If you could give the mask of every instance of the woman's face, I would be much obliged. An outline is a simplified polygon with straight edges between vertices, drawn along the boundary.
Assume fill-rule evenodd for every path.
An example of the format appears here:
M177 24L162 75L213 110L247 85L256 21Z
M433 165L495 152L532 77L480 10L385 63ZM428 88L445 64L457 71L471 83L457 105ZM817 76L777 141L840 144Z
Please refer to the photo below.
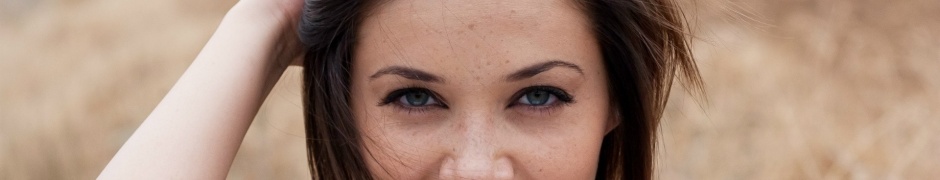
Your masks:
M611 117L605 72L599 47L592 33L590 21L573 2L561 0L530 0L508 1L486 0L462 1L422 0L397 0L380 4L367 15L360 29L351 70L351 93L352 109L364 143L363 155L372 173L380 179L449 179L460 178L483 179L594 179L602 140L608 129L616 125Z

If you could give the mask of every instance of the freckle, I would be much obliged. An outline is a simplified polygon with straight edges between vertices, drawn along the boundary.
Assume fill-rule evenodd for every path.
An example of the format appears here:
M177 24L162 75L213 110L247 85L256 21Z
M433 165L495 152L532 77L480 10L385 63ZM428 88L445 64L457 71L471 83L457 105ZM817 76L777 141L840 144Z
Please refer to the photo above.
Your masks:
M468 27L468 29L473 30L475 29L475 24L469 24Z

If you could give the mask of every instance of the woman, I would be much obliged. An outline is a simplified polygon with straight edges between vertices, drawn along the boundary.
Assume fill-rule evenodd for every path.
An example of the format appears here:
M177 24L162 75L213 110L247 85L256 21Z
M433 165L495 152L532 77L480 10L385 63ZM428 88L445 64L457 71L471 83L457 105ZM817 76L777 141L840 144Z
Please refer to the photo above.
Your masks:
M289 64L302 64L305 69L305 98L308 157L313 177L324 179L651 179L655 134L674 76L678 71L691 87L700 87L701 81L689 53L681 14L670 0L531 0L509 1L484 0L472 1L408 0L375 1L333 0L242 0L230 10L217 31L185 74L102 172L100 178L155 177L213 179L224 178L251 120L271 87Z

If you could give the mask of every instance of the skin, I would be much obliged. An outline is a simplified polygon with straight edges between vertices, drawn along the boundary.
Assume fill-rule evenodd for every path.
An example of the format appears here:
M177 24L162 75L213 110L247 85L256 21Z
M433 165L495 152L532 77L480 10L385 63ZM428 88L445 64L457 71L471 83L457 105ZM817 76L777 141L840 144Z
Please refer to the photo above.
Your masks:
M302 0L241 0L226 14L219 27L187 70L159 104L122 147L100 174L99 179L225 179L235 155L250 124L270 90L289 64L298 62L302 52L295 34L295 23L303 4Z
M605 72L602 63L602 57L586 16L571 1L551 0L532 0L510 1L483 0L473 1L401 0L382 3L365 18L360 31L351 71L351 96L353 113L364 137L364 156L371 172L381 179L594 179L602 137L616 124L611 119ZM534 106L519 103L525 93L524 89L533 86L550 86L563 90L574 98L569 104L558 101L553 105ZM412 106L406 98L389 96L390 92L411 87L424 88L432 93L431 99L442 105ZM558 65L546 68L530 77L510 79L511 74L546 63ZM383 104L390 97L399 101ZM420 77L415 74L425 74L434 78Z

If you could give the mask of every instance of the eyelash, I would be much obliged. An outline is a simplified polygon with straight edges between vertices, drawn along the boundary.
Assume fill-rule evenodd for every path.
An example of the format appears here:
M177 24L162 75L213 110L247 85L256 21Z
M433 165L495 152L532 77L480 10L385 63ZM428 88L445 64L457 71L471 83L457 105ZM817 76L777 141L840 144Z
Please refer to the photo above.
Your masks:
M525 88L521 90L512 96L512 102L506 107L509 108L519 106L523 106L528 109L543 112L553 110L561 105L565 105L570 104L574 102L574 97L563 90L559 88L551 86L539 85ZM551 96L555 96L557 99L557 101L553 103L544 105L532 105L522 104L517 101L522 98L527 95L526 94L530 93L540 91L548 92Z
M524 106L527 110L536 111L540 113L548 113L561 105L566 105L574 102L573 96L561 89L556 87L543 85L537 85L524 88L512 96L511 101L506 108L510 108L520 106ZM420 113L425 112L434 108L439 108L448 109L449 107L441 97L440 95L426 88L420 87L408 87L406 88L398 89L391 92L384 98L381 101L378 105L383 106L391 104L400 109L409 113ZM518 100L527 94L536 91L544 91L557 98L557 101L553 103L544 105L529 105L518 103ZM437 104L422 106L412 106L400 103L399 100L410 93L425 93L431 98L437 101Z
M431 108L442 108L447 109L449 108L439 95L430 90L426 88L420 87L407 87L390 92L379 104L379 106L382 106L391 104L396 107L409 113L419 113L431 110ZM423 106L412 106L403 104L398 100L411 93L424 93L430 96L428 97L435 100L439 103L438 104Z

